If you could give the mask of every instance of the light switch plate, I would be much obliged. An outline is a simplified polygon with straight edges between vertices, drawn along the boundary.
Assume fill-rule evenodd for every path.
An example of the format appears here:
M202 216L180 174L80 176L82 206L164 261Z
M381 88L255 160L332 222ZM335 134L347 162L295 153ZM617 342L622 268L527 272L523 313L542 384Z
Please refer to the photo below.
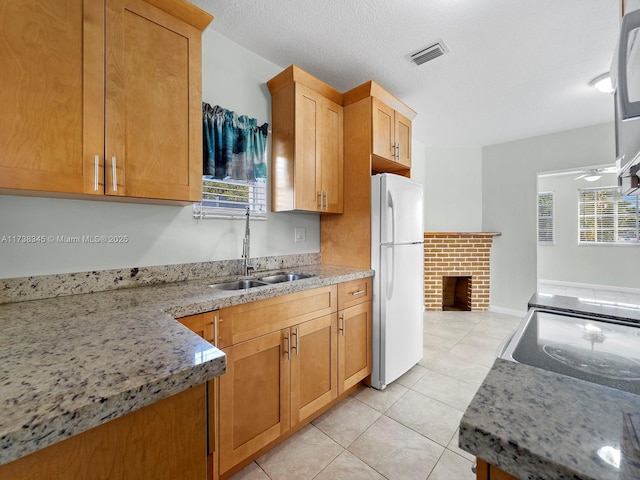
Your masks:
M305 227L295 227L294 230L294 235L295 243L301 243L306 242L306 231Z

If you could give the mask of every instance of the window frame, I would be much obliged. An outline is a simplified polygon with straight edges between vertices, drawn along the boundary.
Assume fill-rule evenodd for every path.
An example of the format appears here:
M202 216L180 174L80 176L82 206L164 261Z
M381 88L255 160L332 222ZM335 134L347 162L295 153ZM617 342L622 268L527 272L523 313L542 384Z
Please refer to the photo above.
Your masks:
M636 196L622 196L618 186L608 187L578 188L578 245L585 246L640 246L640 199ZM620 213L620 205L630 201L636 204L631 207L635 208L635 227L621 225L621 216L634 217L631 213ZM635 232L635 239L620 240L620 231ZM583 201L585 193L594 193L593 201L587 202ZM599 191L609 196L602 200L596 196ZM591 227L583 226L591 219ZM588 236L592 236L593 240L584 239ZM606 240L608 235L613 240ZM594 213L583 213L586 211Z
M537 242L539 246L551 246L556 244L555 227L555 195L553 191L548 191L544 192L538 192L537 211ZM550 232L550 239L541 239L541 232L540 225L542 220L550 220L551 225ZM551 214L542 216L541 213L541 199L546 196L550 196L551 202Z

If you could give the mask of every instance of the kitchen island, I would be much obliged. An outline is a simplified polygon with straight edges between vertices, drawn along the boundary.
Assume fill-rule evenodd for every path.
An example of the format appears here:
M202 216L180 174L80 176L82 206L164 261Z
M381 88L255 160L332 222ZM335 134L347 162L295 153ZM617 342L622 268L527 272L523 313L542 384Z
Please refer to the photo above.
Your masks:
M225 307L372 275L371 270L315 265L297 268L316 275L308 279L236 291L211 289L210 284L226 281L234 276L218 273L207 278L22 302L0 304L0 406L0 466L61 441L199 386L225 372L225 354L174 319ZM14 288L23 288L18 282L4 282ZM30 279L33 290L37 282Z
M640 396L627 392L523 364L497 359L461 420L459 446L486 462L519 479L539 479L612 480L640 478ZM529 305L569 313L586 313L602 317L611 316L611 311L619 318L635 323L640 317L634 309L582 301L565 297L534 295Z

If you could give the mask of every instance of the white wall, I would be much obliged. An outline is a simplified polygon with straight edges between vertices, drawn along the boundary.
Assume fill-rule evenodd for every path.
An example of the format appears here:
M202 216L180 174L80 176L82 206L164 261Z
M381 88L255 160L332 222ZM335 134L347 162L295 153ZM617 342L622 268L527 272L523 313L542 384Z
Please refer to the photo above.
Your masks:
M611 162L615 159L614 132L613 122L599 125L496 145L484 147L482 153L482 230L502 232L502 236L494 238L491 256L491 306L516 311L526 311L527 301L536 290L537 244L536 235L537 173L541 172L581 167L585 165L598 165Z
M617 246L593 245L578 245L578 188L589 188L617 186L616 174L611 173L602 175L600 181L588 182L582 179L576 180L577 174L540 177L538 181L538 192L554 192L555 220L555 245L539 245L537 251L538 279L574 283L636 288L640 287L637 269L637 262L630 261L640 255L640 247L631 245Z
M464 148L460 147L442 148L427 147L414 139L412 146L412 177L424 185L424 231L457 232L482 231L482 148Z
M8 196L0 196L0 278L129 267L231 259L241 257L244 221L218 220L195 221L192 217L192 206L182 207ZM211 104L216 104L256 118L261 122L270 122L270 97L265 82L283 70L213 31L215 23L203 33L203 100ZM319 252L319 218L317 214L269 213L267 221L252 221L252 256L263 256ZM2 243L2 237L16 235L74 236L79 235L128 235L129 241L124 244L64 244L60 243L24 244ZM305 227L306 243L294 243L294 227Z

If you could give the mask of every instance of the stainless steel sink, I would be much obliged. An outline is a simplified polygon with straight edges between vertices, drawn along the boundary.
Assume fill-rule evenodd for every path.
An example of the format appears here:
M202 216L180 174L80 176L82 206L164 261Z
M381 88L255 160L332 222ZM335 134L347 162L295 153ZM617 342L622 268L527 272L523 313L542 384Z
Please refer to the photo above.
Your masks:
M275 274L255 279L242 279L224 283L208 285L212 288L223 290L241 290L273 284L288 282L314 277L316 275L312 274L286 272L280 272Z
M254 279L242 279L238 280L224 283L210 285L211 289L212 288L223 290L240 290L267 285L267 283Z
M314 277L314 274L292 273L281 272L279 273L264 277L261 277L259 280L266 283L271 284L293 281L308 278Z

